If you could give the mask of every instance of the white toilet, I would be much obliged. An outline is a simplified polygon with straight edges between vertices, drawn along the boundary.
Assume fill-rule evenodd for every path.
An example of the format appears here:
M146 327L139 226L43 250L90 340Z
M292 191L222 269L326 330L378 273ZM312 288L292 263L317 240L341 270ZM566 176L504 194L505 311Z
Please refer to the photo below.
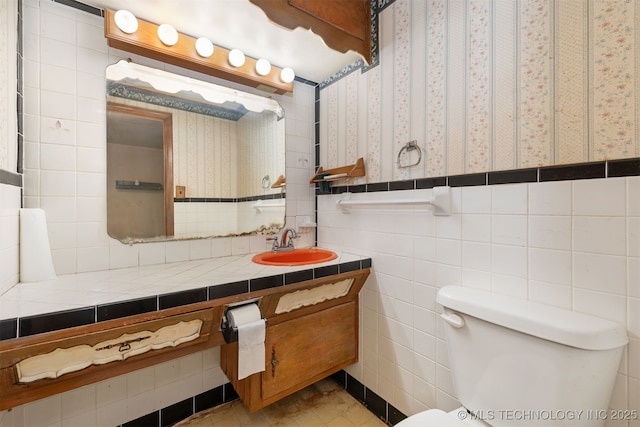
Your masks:
M625 328L611 321L529 301L458 286L447 286L438 291L437 302L444 307L445 330L456 396L464 407L448 413L440 410L429 410L409 417L395 426L399 427L492 426L542 426L553 427L576 426L604 426L608 413L608 407L623 349L628 341Z

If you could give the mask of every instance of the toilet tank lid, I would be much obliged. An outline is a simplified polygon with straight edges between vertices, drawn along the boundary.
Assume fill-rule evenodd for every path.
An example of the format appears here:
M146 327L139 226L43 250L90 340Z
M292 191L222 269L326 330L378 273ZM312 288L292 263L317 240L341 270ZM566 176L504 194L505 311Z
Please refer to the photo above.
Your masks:
M437 295L437 302L447 308L462 313L511 329L547 340L578 348L590 350L604 350L616 348L626 345L628 341L625 327L612 321L593 316L514 297L492 293L462 286L447 286L440 289Z

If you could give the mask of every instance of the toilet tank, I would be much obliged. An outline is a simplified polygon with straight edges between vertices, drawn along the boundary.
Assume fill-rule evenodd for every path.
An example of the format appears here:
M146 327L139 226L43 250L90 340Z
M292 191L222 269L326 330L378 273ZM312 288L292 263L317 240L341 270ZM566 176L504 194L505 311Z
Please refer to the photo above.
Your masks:
M623 349L628 341L625 328L608 320L516 298L458 286L447 286L438 291L437 302L444 307L445 330L455 390L459 400L471 413L493 426L604 426L608 407Z

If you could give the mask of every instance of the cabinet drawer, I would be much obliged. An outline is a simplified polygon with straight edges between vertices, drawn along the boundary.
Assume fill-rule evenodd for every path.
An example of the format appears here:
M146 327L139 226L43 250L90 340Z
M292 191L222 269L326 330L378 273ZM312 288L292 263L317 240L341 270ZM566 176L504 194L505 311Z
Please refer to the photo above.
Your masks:
M262 398L266 400L298 384L304 383L324 373L330 374L334 367L354 363L357 359L357 325L358 307L356 302L352 301L341 305L282 323L267 328L265 347L267 353L266 370L262 375Z

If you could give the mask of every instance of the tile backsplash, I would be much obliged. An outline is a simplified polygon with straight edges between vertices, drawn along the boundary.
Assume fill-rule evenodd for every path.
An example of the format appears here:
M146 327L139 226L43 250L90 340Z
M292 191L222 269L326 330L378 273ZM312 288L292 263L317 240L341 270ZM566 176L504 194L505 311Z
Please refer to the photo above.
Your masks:
M427 208L362 208L344 212L334 204L343 194L321 195L318 199L318 246L371 256L374 273L361 292L360 362L347 369L348 373L402 412L409 415L427 408L455 409L458 405L452 385L445 340L435 298L438 288L447 285L462 285L515 296L601 317L626 325L630 342L621 363L611 406L615 409L640 409L640 190L640 176L460 187L452 187L452 216L433 216ZM351 199L401 199L430 195L431 189L351 193ZM608 425L638 426L632 422L613 424Z

